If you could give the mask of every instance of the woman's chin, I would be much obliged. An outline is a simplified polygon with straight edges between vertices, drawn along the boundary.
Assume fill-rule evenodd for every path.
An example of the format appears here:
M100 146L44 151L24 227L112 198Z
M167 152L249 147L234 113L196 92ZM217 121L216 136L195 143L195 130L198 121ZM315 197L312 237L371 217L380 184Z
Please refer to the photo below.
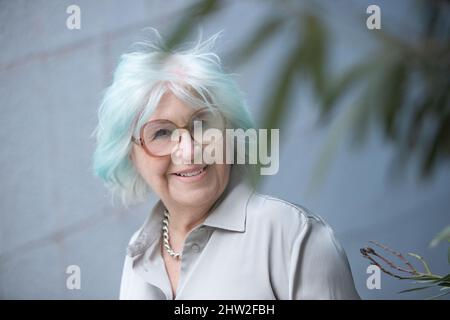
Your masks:
M213 192L210 191L212 190L186 190L188 191L181 192L181 191L174 195L172 193L172 198L178 203L184 206L191 207L203 206L204 204L209 202L212 197L214 197Z
M200 183L196 184L186 183L178 181L173 181L173 183L169 183L169 190L173 199L177 202L187 206L198 206L208 202L218 193L218 184L211 181L205 181L205 183Z

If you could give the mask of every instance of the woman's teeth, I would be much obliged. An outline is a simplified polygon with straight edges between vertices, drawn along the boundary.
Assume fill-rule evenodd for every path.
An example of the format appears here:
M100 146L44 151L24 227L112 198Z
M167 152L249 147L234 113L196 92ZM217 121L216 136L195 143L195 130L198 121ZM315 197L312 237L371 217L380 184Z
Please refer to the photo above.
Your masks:
M193 172L183 173L175 173L175 175L185 177L189 177L196 176L200 174L205 170L206 166L201 169L197 171Z

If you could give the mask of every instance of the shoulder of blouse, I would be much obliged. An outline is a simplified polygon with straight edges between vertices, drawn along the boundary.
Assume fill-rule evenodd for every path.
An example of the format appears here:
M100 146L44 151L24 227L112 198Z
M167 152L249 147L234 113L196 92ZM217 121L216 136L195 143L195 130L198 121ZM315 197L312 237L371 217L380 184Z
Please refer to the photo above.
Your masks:
M294 238L298 237L299 233L313 227L323 227L331 232L332 230L322 217L304 206L290 202L274 196L254 192L247 206L247 221L255 221L258 225L258 227L270 226L272 228L278 229L286 235Z

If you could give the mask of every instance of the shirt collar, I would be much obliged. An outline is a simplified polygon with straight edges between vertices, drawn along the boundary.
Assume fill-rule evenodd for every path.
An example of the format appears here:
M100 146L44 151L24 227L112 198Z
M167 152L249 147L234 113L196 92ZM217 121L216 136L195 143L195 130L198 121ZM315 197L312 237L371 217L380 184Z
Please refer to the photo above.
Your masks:
M247 207L248 202L254 190L245 173L245 169L233 165L231 168L229 183L223 193L213 206L209 214L202 224L203 225L230 231L241 232L245 232ZM132 241L127 250L128 256L135 257L141 254L155 241L160 238L164 211L164 205L159 199L152 209L150 214L139 231L136 240Z

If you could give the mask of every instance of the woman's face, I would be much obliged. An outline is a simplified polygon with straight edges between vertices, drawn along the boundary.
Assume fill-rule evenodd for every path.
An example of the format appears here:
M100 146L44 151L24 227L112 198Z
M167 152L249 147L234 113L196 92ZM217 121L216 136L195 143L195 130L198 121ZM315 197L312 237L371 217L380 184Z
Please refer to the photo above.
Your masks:
M152 189L168 207L182 207L203 208L212 206L225 189L228 183L230 170L230 164L209 164L200 174L196 174L206 166L203 164L184 164L175 164L171 156L155 157L147 154L143 148L137 144L133 144L131 159L140 174ZM179 127L186 125L195 110L180 100L173 94L168 91L162 98L154 112L148 120L164 119L172 121ZM194 143L189 135L182 135L179 146L181 153L186 160L191 159ZM188 177L179 175L188 173L197 175ZM180 163L179 158L175 163Z

